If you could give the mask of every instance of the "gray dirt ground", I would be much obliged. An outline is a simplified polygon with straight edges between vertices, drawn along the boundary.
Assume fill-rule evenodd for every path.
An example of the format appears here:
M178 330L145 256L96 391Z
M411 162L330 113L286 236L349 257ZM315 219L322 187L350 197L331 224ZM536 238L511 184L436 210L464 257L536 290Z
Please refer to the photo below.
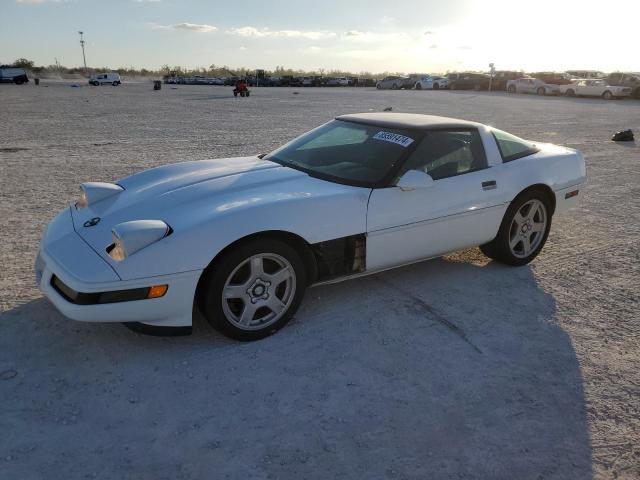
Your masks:
M630 127L640 134L640 102L557 98L483 93L325 89L260 89L249 99L232 99L229 88L185 86L153 93L149 83L95 88L55 83L47 87L0 85L0 480L101 478L108 479L280 478L285 479L545 479L640 478L640 150L637 145L608 142L613 131ZM80 181L111 181L142 169L171 162L262 153L340 113L383 109L391 105L397 111L441 114L484 122L530 138L572 146L585 152L590 180L582 207L554 226L547 246L530 267L510 268L487 261L477 249L347 283L311 289L294 321L276 336L247 345L228 340L197 320L192 337L162 338L138 335L117 324L99 325L76 323L62 317L33 287L32 265L41 232L49 218L76 196Z

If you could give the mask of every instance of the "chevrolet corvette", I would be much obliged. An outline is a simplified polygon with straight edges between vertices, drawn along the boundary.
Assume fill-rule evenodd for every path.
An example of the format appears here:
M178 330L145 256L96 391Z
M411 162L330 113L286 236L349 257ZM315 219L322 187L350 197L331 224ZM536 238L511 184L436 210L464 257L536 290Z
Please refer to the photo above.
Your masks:
M547 240L553 218L578 204L587 178L583 154L571 148L529 141L480 123L435 116L383 112L342 115L267 154L248 157L184 162L150 169L111 183L82 183L81 196L51 220L44 233L35 266L37 283L42 292L68 318L91 322L122 322L169 327L190 327L196 308L217 330L242 341L262 338L278 330L292 318L308 286L344 280L401 266L476 246L492 259L513 266L525 265L537 256Z

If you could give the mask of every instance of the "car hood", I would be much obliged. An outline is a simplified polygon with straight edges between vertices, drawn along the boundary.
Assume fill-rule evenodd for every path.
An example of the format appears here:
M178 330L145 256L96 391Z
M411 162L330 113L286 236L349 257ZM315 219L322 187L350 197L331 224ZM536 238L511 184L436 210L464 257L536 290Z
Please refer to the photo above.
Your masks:
M349 199L366 189L337 184L311 177L305 173L256 157L242 157L213 160L194 161L163 166L138 173L115 182L125 190L81 210L71 205L74 229L100 256L110 263L122 278L132 276L131 271L121 276L121 269L134 262L114 263L105 250L112 244L111 228L120 223L133 220L163 220L175 231L169 238L174 242L177 237L188 232L196 232L204 224L214 222L219 230L226 221L239 225L260 225L269 214L285 225L291 216L291 210L301 212L300 204L313 205L313 208L323 208L328 197L349 203ZM347 222L339 215L334 215L336 222ZM366 195L358 202L366 207Z
M116 182L125 190L86 208L79 209L72 205L73 225L79 235L92 246L103 245L106 233L109 239L112 226L122 222L141 219L159 219L169 223L182 210L207 198L210 199L219 192L229 193L254 189L267 183L271 184L288 181L293 178L307 175L292 169L284 168L278 164L260 159L256 156L210 160L192 161L153 168L124 178ZM92 219L99 219L99 223L88 228L83 225Z

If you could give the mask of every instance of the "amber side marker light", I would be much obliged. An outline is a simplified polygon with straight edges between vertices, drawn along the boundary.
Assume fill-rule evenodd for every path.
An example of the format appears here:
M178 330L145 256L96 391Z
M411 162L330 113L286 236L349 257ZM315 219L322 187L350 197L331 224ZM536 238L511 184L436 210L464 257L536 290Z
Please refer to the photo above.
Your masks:
M565 199L568 199L577 196L579 194L579 190L574 190L576 191L569 192L565 194Z
M168 289L168 285L154 285L156 286L151 286L147 295L147 299L159 298L164 296L166 293Z

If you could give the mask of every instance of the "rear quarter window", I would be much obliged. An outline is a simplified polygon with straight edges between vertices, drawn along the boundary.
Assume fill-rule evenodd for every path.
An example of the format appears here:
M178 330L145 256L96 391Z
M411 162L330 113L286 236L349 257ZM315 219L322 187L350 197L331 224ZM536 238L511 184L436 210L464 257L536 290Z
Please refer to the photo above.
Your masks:
M540 150L532 143L522 139L516 136L500 130L494 129L492 131L504 162L508 162L534 154Z

